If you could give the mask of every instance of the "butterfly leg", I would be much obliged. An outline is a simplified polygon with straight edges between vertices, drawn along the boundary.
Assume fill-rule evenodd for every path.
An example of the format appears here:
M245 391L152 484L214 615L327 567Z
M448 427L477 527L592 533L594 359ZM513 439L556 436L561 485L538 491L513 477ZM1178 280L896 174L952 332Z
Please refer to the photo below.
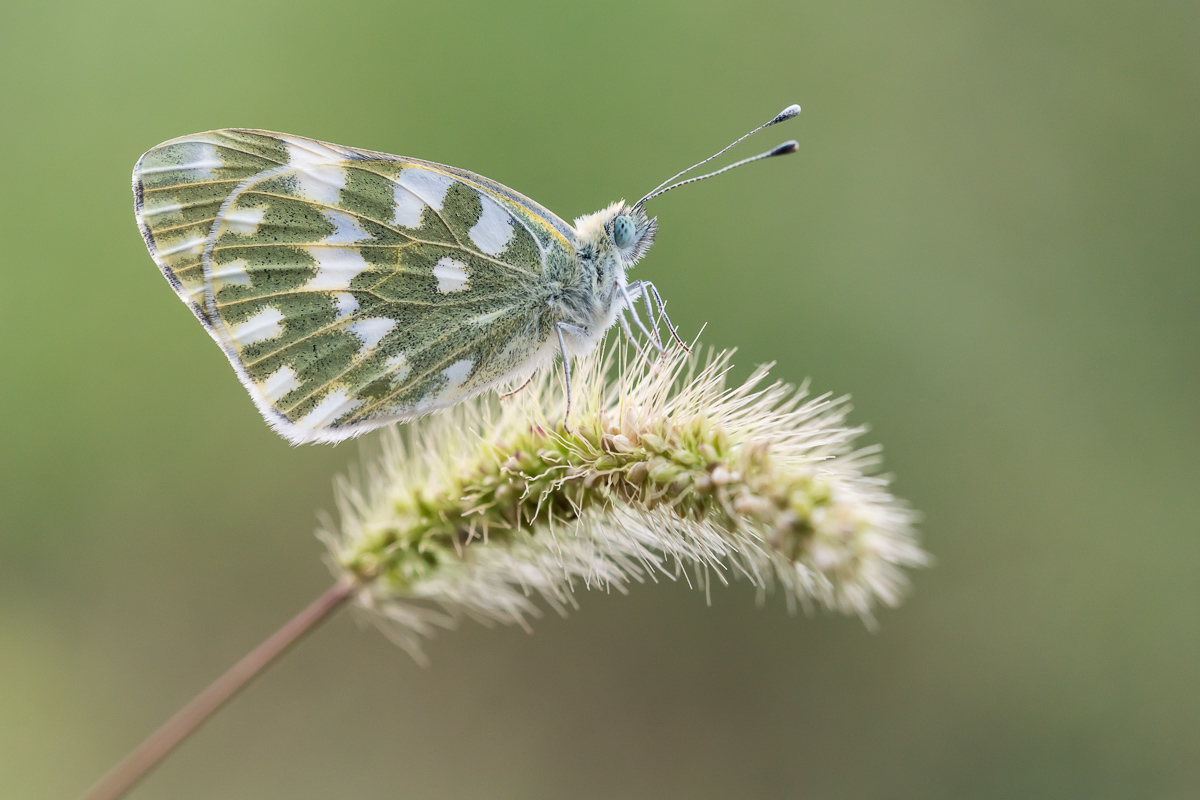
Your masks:
M499 399L503 400L513 396L528 386L536 375L536 370L525 382L515 389L504 393L499 394Z
M625 302L623 310L627 310L637 326L650 340L661 354L665 349L657 332L652 328L648 328L643 322L636 308L634 295L630 291L630 286L623 286L621 289ZM641 291L640 282L634 283L635 291Z
M618 314L618 319L627 338L641 358L649 364L650 358L640 345L633 333L624 309Z
M653 285L647 281L637 280L628 285L630 296L635 300L640 297L646 310L650 328L655 334L657 348L661 354L666 354L659 331L660 318L665 317L662 311L660 298L659 314L657 319L654 309L651 304L650 293L653 289ZM673 328L671 333L675 335ZM678 335L674 336L678 341Z
M675 340L685 351L690 353L690 348L681 338L678 334L677 330L666 313L665 308L665 303L662 299L657 289L652 282L646 281L639 281L647 300L646 304L649 306L649 296L652 295L658 308L659 317L665 322L672 336Z
M564 331L575 334L587 334L584 330L576 326L561 322L557 322L555 326L563 362L565 380L566 408L564 414L564 428L567 433L571 432L569 425L569 416L572 403L571 386L571 368L570 359L565 346Z

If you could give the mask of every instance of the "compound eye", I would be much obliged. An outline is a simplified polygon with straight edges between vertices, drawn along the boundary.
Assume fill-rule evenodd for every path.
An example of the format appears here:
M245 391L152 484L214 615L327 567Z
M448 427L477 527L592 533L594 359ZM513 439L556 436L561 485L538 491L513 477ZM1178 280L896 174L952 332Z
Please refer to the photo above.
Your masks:
M636 227L632 219L626 215L620 215L614 220L613 227L613 239L617 247L624 249L629 247L633 243L636 232Z

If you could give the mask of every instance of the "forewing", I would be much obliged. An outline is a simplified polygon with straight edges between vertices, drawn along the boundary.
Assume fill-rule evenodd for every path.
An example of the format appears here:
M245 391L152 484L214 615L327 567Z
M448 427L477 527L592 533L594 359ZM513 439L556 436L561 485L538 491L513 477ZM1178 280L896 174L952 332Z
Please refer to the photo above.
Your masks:
M569 240L539 213L461 173L424 162L259 131L228 130L198 135L160 145L140 160L135 175L139 222L152 254L177 291L222 346L267 421L291 441L336 441L390 421L413 417L479 392L525 366L547 339L536 305L543 266L569 252Z

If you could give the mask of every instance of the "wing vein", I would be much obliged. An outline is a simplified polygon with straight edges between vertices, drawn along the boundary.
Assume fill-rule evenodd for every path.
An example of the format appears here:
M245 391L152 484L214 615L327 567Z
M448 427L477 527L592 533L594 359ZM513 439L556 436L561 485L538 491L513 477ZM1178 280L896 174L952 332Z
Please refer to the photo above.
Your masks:
M148 194L153 192L170 191L182 188L190 189L194 187L224 184L229 183L239 184L246 179L225 179L227 180L203 181L190 182L175 184L168 186L149 188L145 187L144 182L142 182L143 194Z

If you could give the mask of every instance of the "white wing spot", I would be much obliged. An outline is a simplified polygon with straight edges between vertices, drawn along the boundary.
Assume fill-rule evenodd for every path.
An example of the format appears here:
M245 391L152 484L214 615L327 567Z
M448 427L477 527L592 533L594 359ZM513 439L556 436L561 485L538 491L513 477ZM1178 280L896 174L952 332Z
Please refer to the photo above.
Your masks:
M339 389L329 393L307 414L295 423L300 428L315 429L325 427L361 404L361 399L347 397L346 389Z
M397 180L398 185L405 188L427 205L440 212L442 208L445 196L449 188L454 181L449 176L421 168L410 167L402 170Z
M190 178L196 180L211 178L214 170L225 166L224 162L219 156L216 148L212 143L194 141L178 144L179 152L182 159L180 163L167 164L151 167L144 166L138 171L143 175L158 174L179 171L188 171L194 173Z
M235 343L240 347L245 347L254 343L275 338L282 335L283 330L280 324L285 317L276 307L268 307L244 321L232 327L230 334Z
M211 273L211 280L214 292L228 285L250 285L251 281L248 271L248 263L243 259L237 259L221 266Z
M421 410L429 408L433 405L442 405L452 397L458 390L462 389L463 382L470 373L470 369L475 365L474 359L464 359L460 361L456 361L442 371L442 377L446 379L446 382L439 391L431 393L422 398L415 408Z
M163 216L170 218L179 216L183 208L181 204L177 203L166 203L151 207L143 207L141 212L144 218L149 218Z
M459 389L469 373L473 365L473 359L463 359L446 368L442 373L448 382L445 391L447 393Z
M354 217L344 212L332 209L325 209L322 213L326 220L335 227L334 232L321 240L326 244L346 244L371 239L371 235L361 227L358 220Z
M366 349L374 348L392 329L396 324L396 320L379 317L373 317L351 323L347 327L362 343Z
M317 274L304 286L306 290L313 291L348 290L352 280L361 272L369 270L370 266L356 249L343 248L306 247L306 251L317 263Z
M267 207L240 209L228 212L225 216L224 221L225 231L236 235L247 236L255 234L267 211Z
M490 197L480 191L479 195L482 206L482 213L480 219L469 231L469 236L482 252L494 256L503 251L514 235L512 216Z
M288 165L300 169L307 169L314 166L341 162L346 160L346 156L340 152L320 142L290 136L282 135L278 137L287 144L289 158Z
M394 189L394 208L393 223L404 227L415 228L420 226L422 213L426 205L414 192L399 182Z
M416 405L416 409L421 410L444 403L452 397L458 391L469 374L473 365L473 359L464 359L454 363L441 372L446 382L440 390L421 399Z
M388 358L385 362L385 368L390 373L393 386L398 384L406 378L412 368L403 352Z
M341 319L348 316L358 310L359 304L356 298L352 294L344 292L336 292L333 296L336 318Z
M433 274L438 282L438 291L442 293L461 291L469 288L469 277L466 264L447 256L440 259L434 267Z
M300 386L297 372L291 366L284 366L266 379L261 385L261 391L268 400L274 403L287 394Z
M470 323L479 326L486 325L502 317L510 311L511 307L504 308L482 314L472 319Z
M165 248L160 248L158 251L159 255L164 256L173 255L179 253L189 253L194 255L198 255L202 253L205 241L204 237L194 237L182 241Z
M303 199L322 205L338 205L341 192L346 185L347 175L345 170L337 166L314 166L301 169L295 173L294 178L297 193Z

